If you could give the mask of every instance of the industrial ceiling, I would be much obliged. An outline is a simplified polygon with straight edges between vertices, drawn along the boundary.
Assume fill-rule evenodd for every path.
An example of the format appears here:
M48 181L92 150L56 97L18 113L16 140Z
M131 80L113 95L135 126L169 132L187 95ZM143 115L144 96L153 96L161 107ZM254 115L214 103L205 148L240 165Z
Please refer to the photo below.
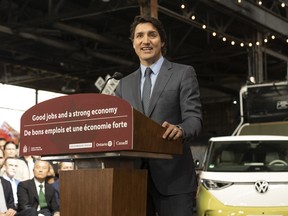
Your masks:
M288 44L288 4L287 0L266 0L262 2L253 0L144 0L18 0L0 0L0 83L27 87L69 94L73 93L96 93L100 91L95 87L96 79L119 71L125 76L132 72L139 67L139 62L133 50L129 36L130 25L134 17L146 10L156 10L158 18L162 21L166 29L169 38L167 58L175 62L193 65L198 76L204 110L203 114L210 122L210 131L225 133L225 128L221 132L219 124L225 119L226 124L237 125L237 109L233 108L232 101L238 98L240 88L245 84L250 76L255 77L257 83L287 80ZM228 107L223 113L223 102ZM212 118L217 112L221 113L217 117Z

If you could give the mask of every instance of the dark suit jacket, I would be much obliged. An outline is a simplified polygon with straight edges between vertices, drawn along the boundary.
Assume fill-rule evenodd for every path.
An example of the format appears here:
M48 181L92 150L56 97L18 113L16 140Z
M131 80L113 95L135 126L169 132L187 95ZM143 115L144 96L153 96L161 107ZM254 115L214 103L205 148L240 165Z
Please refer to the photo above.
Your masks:
M185 136L183 142L183 154L170 160L149 159L149 167L152 179L159 192L165 195L170 195L183 193L187 193L195 191L197 187L197 183L193 159L189 144L191 139L200 133L202 126L202 120L200 96L198 83L195 71L191 66L173 63L165 59L158 75L151 97L147 116L161 125L165 121L182 127L185 132ZM141 78L141 73L140 69L122 79L116 89L116 96L120 97L126 100L136 109L143 113L141 98L140 82Z
M4 193L4 195L6 203L7 209L11 208L14 209L15 209L14 205L14 201L12 187L10 182L6 180L2 177L0 177Z
M17 191L18 199L18 207L19 211L25 210L26 209L33 208L37 209L37 208L39 204L39 200L37 191L34 179L29 179L31 180L24 181L19 183ZM56 212L54 211L59 211L59 207L57 204L56 200L55 191L52 185L46 183L45 186L45 196L49 211L52 213Z

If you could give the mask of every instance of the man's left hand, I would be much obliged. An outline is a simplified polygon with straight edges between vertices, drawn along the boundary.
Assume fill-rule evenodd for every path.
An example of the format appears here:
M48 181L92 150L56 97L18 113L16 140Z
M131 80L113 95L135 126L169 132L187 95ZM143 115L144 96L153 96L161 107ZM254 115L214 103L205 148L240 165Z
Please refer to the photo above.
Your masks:
M183 137L183 133L182 129L178 127L175 125L171 124L166 121L162 124L162 127L166 128L166 130L163 135L162 138L165 139L172 140L176 140Z

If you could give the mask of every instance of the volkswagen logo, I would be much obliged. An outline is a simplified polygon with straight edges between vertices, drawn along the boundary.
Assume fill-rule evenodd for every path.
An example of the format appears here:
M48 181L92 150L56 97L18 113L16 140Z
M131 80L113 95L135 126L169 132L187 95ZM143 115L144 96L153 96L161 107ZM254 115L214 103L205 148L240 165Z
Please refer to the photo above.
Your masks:
M264 193L268 191L269 186L268 182L267 182L263 180L260 180L256 181L254 185L255 185L256 191L260 193Z

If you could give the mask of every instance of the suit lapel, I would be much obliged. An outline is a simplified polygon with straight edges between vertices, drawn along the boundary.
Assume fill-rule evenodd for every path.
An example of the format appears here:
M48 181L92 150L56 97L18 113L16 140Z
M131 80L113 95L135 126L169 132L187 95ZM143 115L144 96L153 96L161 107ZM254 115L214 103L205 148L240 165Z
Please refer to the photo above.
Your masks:
M143 110L141 98L141 92L140 88L141 88L140 84L141 78L141 69L139 68L136 72L133 78L133 80L131 86L132 95L134 99L135 103L135 108L140 111L143 112Z
M48 206L49 201L52 196L50 188L52 187L48 187L48 183L46 183L45 186L45 196L47 204Z
M150 116L157 103L157 102L172 74L172 69L171 71L172 65L169 61L165 59L162 65L160 70L156 81L154 87L151 97L148 112L148 116Z
M31 188L31 192L36 200L37 200L38 205L39 203L38 193L37 190L36 185L34 181L34 179L31 179L29 183L30 184L29 188Z

